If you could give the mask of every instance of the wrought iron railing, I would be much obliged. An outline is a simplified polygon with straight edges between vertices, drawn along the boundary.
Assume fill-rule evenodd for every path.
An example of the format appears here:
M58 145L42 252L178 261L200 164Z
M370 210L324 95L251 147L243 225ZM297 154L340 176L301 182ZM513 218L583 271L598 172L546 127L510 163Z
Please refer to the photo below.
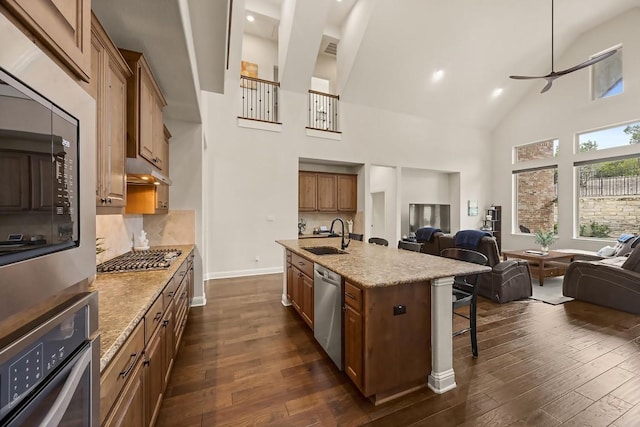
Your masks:
M633 169L628 171L625 175L604 177L600 175L597 171L592 171L586 170L580 172L579 179L580 197L586 197L609 196L635 196L640 195L640 169Z
M240 118L275 123L279 123L278 116L278 92L280 83L260 79L241 75L240 80L242 104L242 110Z
M339 96L311 90L309 90L308 103L308 123L307 128L311 129L315 129L332 132L339 132Z

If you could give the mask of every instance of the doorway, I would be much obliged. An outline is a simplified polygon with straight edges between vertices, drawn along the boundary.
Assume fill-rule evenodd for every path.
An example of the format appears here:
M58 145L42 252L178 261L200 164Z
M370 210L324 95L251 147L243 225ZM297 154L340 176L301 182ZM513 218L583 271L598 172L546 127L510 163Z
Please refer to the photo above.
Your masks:
M371 235L368 237L385 237L386 233L386 229L385 224L386 220L385 205L385 191L379 192L371 193L372 201L372 212Z

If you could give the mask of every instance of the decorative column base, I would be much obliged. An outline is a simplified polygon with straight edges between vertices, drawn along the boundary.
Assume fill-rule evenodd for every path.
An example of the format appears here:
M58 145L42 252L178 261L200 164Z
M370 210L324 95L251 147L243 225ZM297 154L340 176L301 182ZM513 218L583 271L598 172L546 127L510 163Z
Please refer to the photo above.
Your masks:
M442 394L455 388L456 388L455 375L453 369L443 372L432 372L428 377L428 387L433 391L438 394Z
M428 387L436 393L441 394L451 390L456 387L455 376L453 368L452 325L452 288L454 277L446 277L437 279L431 281L431 353L432 371L428 378Z

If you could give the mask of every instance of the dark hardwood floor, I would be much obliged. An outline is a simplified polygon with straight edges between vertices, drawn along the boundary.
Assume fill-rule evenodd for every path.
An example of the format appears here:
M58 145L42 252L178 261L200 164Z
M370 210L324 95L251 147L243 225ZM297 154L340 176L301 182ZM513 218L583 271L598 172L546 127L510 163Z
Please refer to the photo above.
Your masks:
M479 359L472 359L468 333L454 338L454 366L458 388L439 396L426 388L377 407L361 396L343 372L338 371L314 340L312 333L293 309L281 306L282 275L272 275L210 281L206 284L207 306L191 308L188 322L159 417L157 426L231 426L254 425L294 426L458 426L612 426L621 427L640 426L640 317L576 301L556 306L534 301L515 302L499 305L483 299L479 302Z

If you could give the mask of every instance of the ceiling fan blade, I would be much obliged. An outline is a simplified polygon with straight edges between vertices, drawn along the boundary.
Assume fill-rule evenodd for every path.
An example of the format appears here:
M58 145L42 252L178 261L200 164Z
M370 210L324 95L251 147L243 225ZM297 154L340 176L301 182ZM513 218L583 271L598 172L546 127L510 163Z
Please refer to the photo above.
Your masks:
M547 79L547 83L543 88L540 93L544 93L548 91L551 87L554 79Z
M617 52L617 48L592 58L582 63L561 71L555 73L561 75L565 75L570 73L592 65L605 59L611 56Z
M521 76L513 75L508 77L511 77L509 78L522 80L529 79L543 79L548 77L548 75L544 76Z

